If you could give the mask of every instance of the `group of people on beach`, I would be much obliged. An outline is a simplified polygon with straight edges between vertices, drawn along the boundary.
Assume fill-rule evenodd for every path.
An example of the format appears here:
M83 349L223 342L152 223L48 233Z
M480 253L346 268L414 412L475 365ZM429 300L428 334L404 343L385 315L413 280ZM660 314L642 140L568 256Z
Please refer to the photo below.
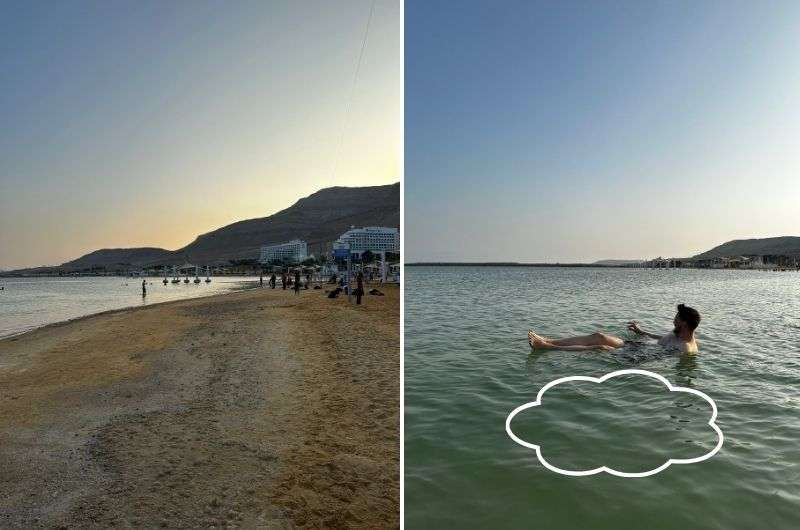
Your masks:
M299 294L300 288L309 289L312 282L312 275L306 272L304 284L301 280L301 274L299 270L295 270L294 274L281 273L280 282L281 280L281 287L284 291L288 287L293 288L296 294ZM268 284L271 289L275 289L277 284L277 277L275 273L272 273L268 280ZM259 286L264 288L264 276L262 273L259 278Z
M292 288L298 296L301 288L308 290L312 282L312 275L306 272L304 284L302 281L300 271L296 270L293 274L281 273L280 280L282 289ZM364 276L362 272L358 272L356 279L356 287L352 293L356 298L356 304L361 305L363 296L365 295L364 282ZM273 272L267 281L270 288L275 289L277 284L277 275ZM264 288L264 276L262 273L259 278L259 286ZM341 280L341 287L345 290L350 287L344 285L345 281L343 277ZM143 282L143 292L145 288Z
M312 275L307 272L304 285L301 280L301 274L299 270L295 270L294 275L281 273L281 287L284 291L289 287L293 289L297 296L302 286L305 290L308 290L312 281ZM358 272L356 279L356 288L352 293L356 298L356 304L361 305L363 296L365 295L364 284L364 276L362 272ZM268 280L268 284L270 288L275 289L277 284L277 277L275 273L272 273ZM146 280L142 280L142 298L147 296ZM259 275L259 287L264 288L264 274ZM342 288L346 290L350 287L344 285L344 277L341 281Z

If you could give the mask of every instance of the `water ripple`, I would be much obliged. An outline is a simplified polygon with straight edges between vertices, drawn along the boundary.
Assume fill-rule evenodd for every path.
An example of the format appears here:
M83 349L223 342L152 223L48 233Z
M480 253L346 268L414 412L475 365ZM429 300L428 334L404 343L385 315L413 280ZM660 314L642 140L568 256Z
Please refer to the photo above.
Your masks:
M800 349L797 337L800 321L800 278L797 274L741 271L493 268L489 267L443 268L407 268L405 292L405 400L406 523L410 529L449 525L459 528L638 528L649 526L661 528L799 528L800 420ZM533 454L510 441L502 429L505 416L515 406L533 399L542 385L556 378L572 375L599 375L628 366L655 371L674 383L698 389L714 397L727 443L719 454L705 463L670 469L652 478L628 480L600 475L577 479L558 476L542 468ZM554 352L530 353L525 336L527 329L554 336L602 331L626 337L625 322L635 318L651 331L667 332L677 302L697 307L704 317L698 335L702 352L696 356L667 355L654 345L602 353ZM689 453L706 442L694 428L699 422L690 403L677 399L674 407L651 423L662 421L665 435L672 432ZM615 415L604 412L590 428L581 427L581 413L567 408L547 418L553 433L585 428L585 432L608 440ZM657 440L635 438L616 455L623 461L656 446ZM614 401L616 407L634 407L634 396L623 389Z

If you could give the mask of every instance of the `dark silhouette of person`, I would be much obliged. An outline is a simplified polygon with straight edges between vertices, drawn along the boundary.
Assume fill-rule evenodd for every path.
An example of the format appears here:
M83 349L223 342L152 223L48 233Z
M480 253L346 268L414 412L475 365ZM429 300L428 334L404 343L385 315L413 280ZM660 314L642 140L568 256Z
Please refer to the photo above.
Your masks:
M270 280L269 282L272 289L275 289L276 285L276 275L273 273L270 278Z
M295 271L294 286L295 294L299 295L300 285L300 272L301 271L297 270Z
M364 294L364 280L363 273L359 272L357 276L357 287L354 294L356 295L356 304L360 306L362 297Z
M281 278L282 285L282 289L285 290L286 288L286 274L284 273L282 273Z
M306 290L310 288L309 287L311 282L311 273L307 273L306 276L306 281L305 288Z
M146 282L143 278L142 285L142 297L145 297L146 295Z

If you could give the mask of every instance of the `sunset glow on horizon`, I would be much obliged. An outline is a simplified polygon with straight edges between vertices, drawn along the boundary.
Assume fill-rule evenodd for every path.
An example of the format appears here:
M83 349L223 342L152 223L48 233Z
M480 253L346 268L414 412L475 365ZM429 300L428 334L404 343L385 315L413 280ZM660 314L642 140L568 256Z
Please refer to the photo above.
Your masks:
M332 186L372 186L398 182L401 115L399 2L376 0L356 84L353 78L370 12L371 0L345 2L241 2L224 9L217 3L74 3L5 6L0 39L0 66L5 73L0 105L4 121L0 137L0 269L58 264L97 249L147 246L177 249L191 242L196 236L239 220L272 215L317 190Z

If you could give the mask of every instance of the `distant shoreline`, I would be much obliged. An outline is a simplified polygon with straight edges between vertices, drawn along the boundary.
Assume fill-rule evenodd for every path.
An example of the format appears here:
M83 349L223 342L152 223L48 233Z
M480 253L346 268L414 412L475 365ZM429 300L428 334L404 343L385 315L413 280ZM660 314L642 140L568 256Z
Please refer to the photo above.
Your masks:
M100 275L78 274L6 274L0 273L0 279L13 279L50 278L66 279L93 278L122 278L131 280L144 279L151 279L155 278L161 280L164 276L152 276L134 275L116 274ZM239 277L254 277L258 278L258 273L254 274L228 274L226 275L220 274L212 276L212 278ZM190 273L189 277L194 278ZM185 274L179 277L184 278ZM199 276L204 278L204 275Z
M508 262L414 262L403 264L407 267L506 267L533 268L595 268L608 269L612 268L623 269L642 269L665 270L679 269L698 270L727 270L752 271L779 271L783 272L800 271L800 267L789 266L769 265L756 268L740 267L727 267L679 266L668 267L664 266L650 266L618 264L586 263L530 263Z
M14 339L15 340L28 334L53 327L54 328L78 322L82 320L105 315L111 315L124 312L142 310L170 304L175 304L192 300L196 300L227 296L239 292L258 288L257 281L244 281L238 282L238 285L225 292L218 292L194 297L160 301L161 302L153 302L146 305L129 305L112 309L105 309L69 318L38 324L31 327L8 334L0 334L0 343L6 340Z
M432 266L453 267L464 267L468 266L477 267L494 267L498 266L507 267L556 267L579 268L634 268L629 265L614 265L583 263L530 263L508 262L416 262L403 264L407 267Z

